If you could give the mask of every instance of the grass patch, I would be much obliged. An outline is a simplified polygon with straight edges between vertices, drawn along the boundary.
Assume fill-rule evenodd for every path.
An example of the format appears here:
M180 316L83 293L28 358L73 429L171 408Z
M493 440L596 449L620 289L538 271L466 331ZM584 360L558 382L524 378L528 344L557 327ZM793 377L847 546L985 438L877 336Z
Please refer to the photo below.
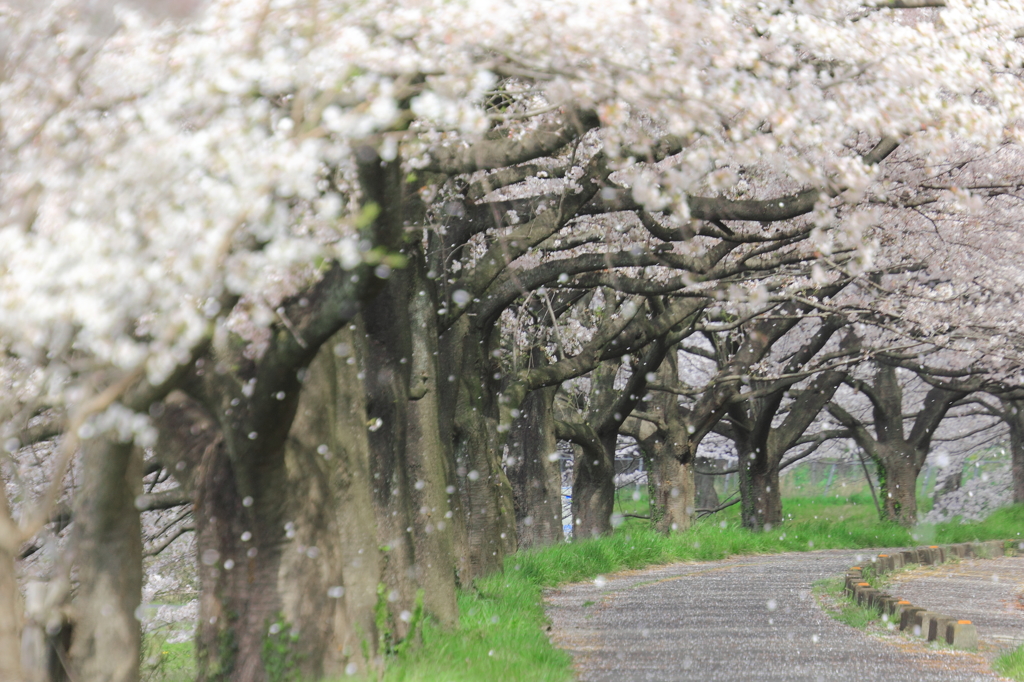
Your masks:
M982 521L978 522L961 523L958 518L941 524L931 525L921 525L914 529L913 537L916 542L923 544L947 544L977 541L1019 538L1024 527L1024 505L1018 504L999 509Z
M590 579L599 575L678 561L709 561L742 554L759 554L839 548L853 549L920 545L924 533L933 544L1016 537L1024 524L1024 506L1004 508L982 523L964 524L949 522L911 532L894 524L879 522L867 492L844 497L826 496L786 499L785 508L793 518L774 530L756 535L738 526L738 514L731 519L721 514L698 522L687 532L664 536L652 531L647 523L626 523L609 537L581 541L519 553L506 559L504 573L479 580L475 590L460 595L460 627L452 633L425 627L424 647L390 663L384 680L484 680L491 679L572 680L569 655L552 648L544 631L547 624L542 605L542 590L562 584ZM873 622L881 623L880 613L851 604L838 615L854 627L872 627ZM838 594L842 598L842 581L835 581Z
M699 522L687 532L664 536L645 526L623 526L610 537L574 542L521 553L506 558L504 573L480 579L473 590L459 594L460 626L455 632L445 632L426 624L423 647L391 662L382 679L396 681L419 680L572 680L570 657L550 646L545 629L547 624L542 605L542 590L562 584L590 579L599 575L677 561L709 561L740 554L758 554L833 548L859 548L905 544L911 540L907 531L893 524L831 521L823 518L804 522L792 521L774 532L757 534L715 518Z
M812 585L812 591L825 611L833 618L847 625L864 631L873 625L881 625L885 622L879 609L860 605L855 602L844 590L844 581L840 578L831 578L818 581Z
M1022 645L1007 653L1002 654L993 661L992 667L994 671L1003 676L1011 679L1024 681L1024 645Z
M168 643L166 637L158 634L144 635L143 644L143 652L140 679L144 682L193 682L196 678L195 648L193 642Z
M567 681L572 679L570 655L550 645L542 599L544 589L620 571L680 561L710 561L735 555L845 548L895 547L1017 537L1024 524L1024 504L1000 510L984 522L968 524L950 522L909 531L894 524L879 522L867 492L844 496L816 496L785 499L787 521L780 527L757 535L739 527L737 509L699 521L688 531L667 536L654 532L647 521L629 518L609 537L579 541L518 553L506 558L504 572L479 579L473 589L459 591L460 623L455 631L443 631L428 620L422 630L422 645L390 659L381 679L395 682L441 680L453 682L500 679L508 680ZM632 488L619 494L623 511L646 513L646 490L635 501ZM850 609L839 608L839 618L856 627L872 627L872 619L852 605ZM813 587L820 595L832 588L842 597L842 581L838 579L830 589L826 581ZM195 677L149 677L151 681L174 682ZM873 611L873 620L881 620L877 611Z

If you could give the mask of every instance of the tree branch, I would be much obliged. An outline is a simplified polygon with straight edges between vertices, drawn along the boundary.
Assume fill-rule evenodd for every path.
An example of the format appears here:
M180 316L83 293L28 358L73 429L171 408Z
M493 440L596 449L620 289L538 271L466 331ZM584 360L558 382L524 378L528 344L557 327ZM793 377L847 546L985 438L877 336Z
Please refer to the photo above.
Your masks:
M539 158L549 156L593 128L598 127L600 123L596 113L588 110L573 110L564 114L564 121L532 131L517 139L484 139L468 147L453 148L449 146L437 146L430 151L431 162L426 166L426 170L452 175L472 173L481 170L487 170L515 165Z

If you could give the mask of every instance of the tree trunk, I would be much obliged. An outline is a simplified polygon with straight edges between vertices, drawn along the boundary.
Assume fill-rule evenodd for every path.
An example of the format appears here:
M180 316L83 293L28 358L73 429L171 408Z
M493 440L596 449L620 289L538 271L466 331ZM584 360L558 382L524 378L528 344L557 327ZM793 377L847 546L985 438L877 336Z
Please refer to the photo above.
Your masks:
M431 283L424 277L422 260L416 249L411 249L408 268L394 272L383 290L367 306L361 316L365 327L364 366L367 370L368 420L371 429L369 441L373 457L379 527L383 543L391 548L386 557L388 584L395 586L395 611L413 611L416 589L423 588L425 609L444 626L453 626L458 621L454 580L455 560L449 498L455 492L450 479L450 451L441 431L438 387L436 309ZM399 619L393 626L401 633L405 624Z
M442 403L453 427L452 437L457 486L465 522L464 556L459 568L461 585L469 585L475 578L501 569L505 556L516 550L516 525L511 485L501 466L501 439L497 431L498 411L496 403L498 366L493 360L489 336L472 326L469 318L463 317L445 332L441 340Z
M197 648L200 680L250 682L261 682L267 678L263 658L264 642L286 641L293 624L283 622L283 597L278 591L283 554L287 548L285 524L293 520L286 518L288 489L282 442L273 443L267 434L266 448L246 447L245 457L229 457L224 443L206 452L196 480L195 516L201 592ZM290 415L282 414L279 421L290 424ZM228 431L225 441L233 437Z
M715 487L715 480L718 476L702 474L698 472L695 476L696 499L695 503L696 509L716 509L721 503ZM725 461L706 457L700 457L695 460L695 467L699 469L725 471Z
M779 472L777 467L762 457L752 458L749 446L741 440L737 442L741 498L741 518L743 526L753 531L770 530L782 523L782 506L779 485Z
M597 537L611 533L612 529L610 518L614 508L614 455L617 437L616 433L600 435L598 442L588 447L575 446L576 456L574 466L575 477L572 496L572 508L574 524L574 537L578 539Z
M73 602L74 626L70 656L77 680L84 682L134 682L138 680L141 638L140 624L136 614L141 602L142 576L142 548L140 514L135 505L136 497L142 493L141 453L130 443L117 443L103 436L85 441L82 448L82 482L75 494L74 531L78 586Z
M651 521L655 529L663 533L688 530L692 524L692 520L696 507L696 481L692 463L683 464L675 457L674 448L664 441L662 432L658 431L639 443L645 458L646 467L648 471L648 487Z
M670 452L654 458L654 466L648 474L654 479L654 495L651 499L651 514L655 529L662 533L687 531L690 527L695 510L696 487L692 464L681 464Z
M293 660L303 678L340 677L348 671L367 672L363 648L373 657L378 639L373 613L382 572L371 494L371 482L363 388L354 359L354 333L345 328L325 344L309 367L299 400L299 404L286 447L287 498L286 546L279 573L277 589L281 592L283 620L297 628L300 635Z
M195 529L199 561L198 572L201 588L197 651L200 680L231 680L237 682L264 682L269 666L286 669L295 668L291 637L295 624L284 621L284 599L279 581L284 554L295 550L286 536L287 524L296 522L287 516L291 510L285 444L295 414L303 372L283 370L269 362L263 365L242 365L233 372L204 372L204 393L212 398L206 406L218 421L222 437L207 447L193 476ZM315 551L308 561L320 562Z
M0 546L0 680L22 680L21 655L22 603L16 579L15 554ZM10 509L5 488L6 481L0 476L0 513L7 519L11 519Z
M901 443L879 444L880 455L877 459L879 482L879 493L882 503L882 511L885 518L908 528L914 526L917 522L916 485L920 468L914 465L914 455L909 445L904 447Z
M1013 503L1024 503L1024 401L1011 401L1006 407L1005 412L1010 429L1011 469L1013 496Z
M388 588L389 603L400 610L412 610L415 598L415 547L412 535L413 525L412 497L406 458L407 437L409 370L408 359L409 347L408 330L393 324L392 315L402 315L402 309L395 309L379 298L360 317L364 325L365 346L360 349L359 358L365 366L366 411L369 428L370 461L373 481L373 500L379 540L383 552L384 582ZM405 624L401 621L390 623L398 636L405 636Z
M425 276L423 259L418 255L409 265L406 272L411 279L407 288L409 317L407 323L411 331L411 376L407 422L408 435L406 455L412 487L412 499L417 584L424 592L425 610L442 626L452 628L458 624L455 574L456 566L454 532L461 529L461 518L454 524L452 507L457 495L455 485L456 477L448 431L441 429L438 354L437 304L432 284Z
M532 391L521 404L519 417L513 422L507 443L508 455L506 469L512 488L515 508L518 542L520 549L554 544L564 539L561 520L561 478L553 411L553 404L557 386Z
M687 426L676 394L666 391L659 391L649 403L650 408L661 415L663 425L659 425L653 434L640 441L641 448L647 455L649 475L648 485L652 523L659 532L685 531L691 527L697 506L696 499L697 491L693 453L696 449ZM679 386L677 349L673 348L666 353L657 370L658 382L665 387Z

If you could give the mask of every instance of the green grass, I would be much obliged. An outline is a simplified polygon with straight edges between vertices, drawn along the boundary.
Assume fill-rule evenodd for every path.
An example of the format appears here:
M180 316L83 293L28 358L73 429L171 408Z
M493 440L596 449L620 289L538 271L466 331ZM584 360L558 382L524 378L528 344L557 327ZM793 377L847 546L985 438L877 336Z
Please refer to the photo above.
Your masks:
M814 582L812 593L819 597L826 612L835 619L849 626L860 629L867 629L870 625L883 623L880 609L858 605L844 590L844 581L840 578L831 578ZM828 598L822 601L820 597Z
M422 648L390 662L384 680L571 680L570 658L550 645L545 630L546 622L541 599L543 589L623 570L679 561L709 561L739 554L755 554L834 548L857 548L906 544L911 540L906 530L890 524L827 520L793 521L770 533L754 534L733 524L714 518L702 521L686 532L664 537L644 526L622 527L610 537L575 542L517 554L506 558L504 574L479 579L474 590L460 593L460 626L455 632L444 632L427 624Z
M994 671L1003 676L1015 680L1024 681L1024 644L1007 653L1002 654L993 661L992 667Z
M143 659L140 679L144 682L191 682L196 679L195 649L193 642L168 643L165 636L158 634L144 636L143 645Z
M610 536L521 552L506 558L504 572L479 579L472 590L459 591L460 624L455 631L443 631L428 620L423 627L422 645L389 660L381 679L395 682L441 680L452 682L499 679L551 681L572 680L570 656L549 644L542 598L544 589L620 571L680 561L710 561L738 555L839 548L895 547L1017 537L1024 524L1024 505L1004 508L982 523L962 524L952 522L915 529L913 535L907 529L877 520L869 494L861 492L852 495L788 498L783 501L788 521L769 532L754 534L738 526L738 513L716 515L700 521L689 531L666 536L654 532L645 520L628 519ZM646 491L641 491L640 500L634 500L632 488L618 495L628 513L645 513ZM865 616L852 610L844 616L853 624L863 621ZM184 678L163 677L160 682L176 682Z
M422 648L390 663L384 680L485 680L497 677L510 680L571 680L568 656L553 649L547 639L541 598L543 589L623 570L679 561L709 561L739 554L758 554L816 549L912 546L923 543L904 528L878 521L867 493L844 497L787 499L784 507L794 518L771 532L753 534L719 515L697 523L690 531L667 536L654 533L644 524L625 524L610 537L575 542L517 554L507 558L504 573L479 580L475 591L460 594L460 626L455 632L443 632L426 626ZM1001 509L984 522L963 525L952 522L915 530L915 535L928 535L931 542L944 543L1016 537L1024 524L1024 505ZM844 615L852 624L869 620L854 607Z
M1020 537L1023 543L1024 539L1021 535L1024 525L1024 505L1017 504L999 509L984 520L979 522L962 523L957 519L934 525L920 525L913 530L913 541L918 544L945 544L998 539L1011 539Z

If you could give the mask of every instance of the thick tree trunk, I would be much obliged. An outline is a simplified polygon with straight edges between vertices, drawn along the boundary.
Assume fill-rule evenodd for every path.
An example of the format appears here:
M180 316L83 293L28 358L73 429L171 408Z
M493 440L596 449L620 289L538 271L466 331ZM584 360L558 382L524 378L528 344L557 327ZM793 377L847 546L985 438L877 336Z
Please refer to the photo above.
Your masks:
M910 446L899 443L879 444L880 457L876 460L879 478L879 490L884 518L909 528L917 524L916 485L920 467L916 466L914 454Z
M265 493L249 500L239 493L239 479L226 452L222 429L205 408L183 394L171 394L157 413L160 434L158 454L182 485L194 491L201 586L200 628L197 637L201 679L266 679L265 666L290 675L341 675L350 663L365 671L364 642L373 656L377 640L373 614L380 577L380 560L372 506L363 390L354 356L351 331L345 329L317 357L306 375L296 414L276 474L267 466L268 486L250 471L244 475L249 485ZM290 403L299 392L297 383L290 391L272 395L272 404L282 410L267 423L292 422ZM278 433L267 429L250 442L277 440ZM245 462L259 461L252 452Z
M1014 401L1005 407L1010 431L1011 468L1013 498L1014 503L1024 503L1024 401Z
M384 582L389 590L389 603L401 610L412 610L415 598L415 556L411 486L406 458L407 447L408 365L408 330L394 329L389 316L402 314L378 299L375 306L359 317L365 325L365 345L358 356L365 365L366 406L373 488L373 501L377 524L378 535L384 558ZM399 636L405 636L404 622L392 624ZM398 362L404 356L406 363Z
M739 469L741 500L741 518L743 526L754 531L768 530L782 523L782 506L779 485L779 472L777 466L760 457L752 458L749 446L741 441L738 444Z
M655 529L662 533L687 531L690 527L695 510L696 485L692 465L680 463L671 453L667 452L653 458L653 467L648 471L653 483L648 486L652 492L651 503L651 514Z
M22 605L16 578L15 554L0 547L0 680L22 680L21 655ZM5 489L5 480L0 476L0 513L7 519L11 518L10 509Z
M716 480L719 476L698 473L695 476L696 499L695 504L697 509L715 509L721 504L715 485ZM721 460L701 457L695 460L696 469L720 471L725 471L725 460Z
M295 551L286 535L292 523L285 445L295 414L303 374L266 363L262 365L243 365L223 374L200 367L197 372L207 382L202 391L210 398L207 407L219 424L221 438L212 441L202 452L200 463L192 476L199 576L201 588L199 623L196 640L200 680L230 680L238 682L264 682L270 665L286 669L297 667L291 657L295 644L289 639L296 624L284 621L284 598L279 581L285 552ZM320 562L316 550L308 561ZM274 660L265 661L264 650ZM222 355L229 355L229 349L222 349Z
M505 556L516 550L516 529L512 488L501 464L502 440L497 432L498 412L496 402L498 365L493 360L489 339L473 326L466 316L444 333L441 342L441 383L446 385L442 397L442 403L453 427L452 437L457 486L465 522L465 540L456 544L466 550L459 568L460 584L469 585L475 578L501 569Z
M452 507L457 495L455 486L456 476L448 432L441 428L438 355L437 305L431 282L426 279L422 257L418 256L408 266L408 325L411 331L411 375L407 424L408 433L406 455L412 487L412 499L417 586L424 591L424 605L427 612L444 627L455 627L458 621L458 609L456 599L456 561L454 533L461 528L461 518L454 524Z
M663 533L689 530L696 508L696 480L692 463L681 463L675 456L676 449L664 441L662 432L658 431L639 442L648 474L648 487L651 521L655 529Z
M600 435L598 448L596 443L590 447L575 447L576 456L574 466L575 477L572 496L572 507L574 526L574 537L578 539L597 537L612 533L611 517L614 507L614 456L617 433Z
M561 519L561 478L553 411L553 403L557 387L553 386L531 392L521 404L519 417L513 422L507 443L508 453L506 469L512 488L515 508L518 542L520 549L553 544L564 540Z
M78 586L73 602L74 626L70 655L76 679L82 682L134 682L138 680L141 638L140 624L136 614L141 602L142 574L142 546L140 516L134 500L142 493L141 453L130 443L119 443L100 437L84 442L82 450L82 480L75 497L75 528L74 533Z
M294 658L298 673L305 678L338 677L353 670L365 673L371 661L364 660L364 646L373 657L378 639L373 613L382 571L371 494L371 482L363 388L354 359L354 333L346 328L326 343L309 367L286 448L287 489L286 542L277 587L282 595L282 619L297 628L299 635Z
M285 647L293 624L283 621L284 600L278 590L283 554L290 545L286 541L286 524L294 521L286 517L288 490L283 441L268 434L258 434L258 438L267 438L262 449L245 443L244 456L228 457L229 446L223 443L206 452L197 474L194 508L201 589L197 650L199 662L199 680L262 682L267 679L263 657L264 643ZM282 406L282 413L275 421L289 425L292 421L287 406ZM234 437L227 431L225 441Z
M683 417L677 395L667 391L659 391L649 403L650 408L661 415L661 423L652 434L638 442L646 457L649 474L648 485L652 523L657 530L664 533L689 530L697 507L697 489L694 468L695 459L692 455L696 448ZM657 370L658 382L664 386L679 386L677 351L673 348L665 356Z
M457 620L454 573L455 559L449 497L455 494L450 472L451 453L441 431L438 387L436 309L431 284L424 276L421 259L414 249L407 269L393 273L385 288L367 306L362 316L365 328L365 346L362 363L367 373L368 417L381 541L392 549L386 554L388 584L396 591L395 612L413 611L416 591L423 588L425 610L445 626L453 626ZM396 620L394 628L404 636L404 621Z

